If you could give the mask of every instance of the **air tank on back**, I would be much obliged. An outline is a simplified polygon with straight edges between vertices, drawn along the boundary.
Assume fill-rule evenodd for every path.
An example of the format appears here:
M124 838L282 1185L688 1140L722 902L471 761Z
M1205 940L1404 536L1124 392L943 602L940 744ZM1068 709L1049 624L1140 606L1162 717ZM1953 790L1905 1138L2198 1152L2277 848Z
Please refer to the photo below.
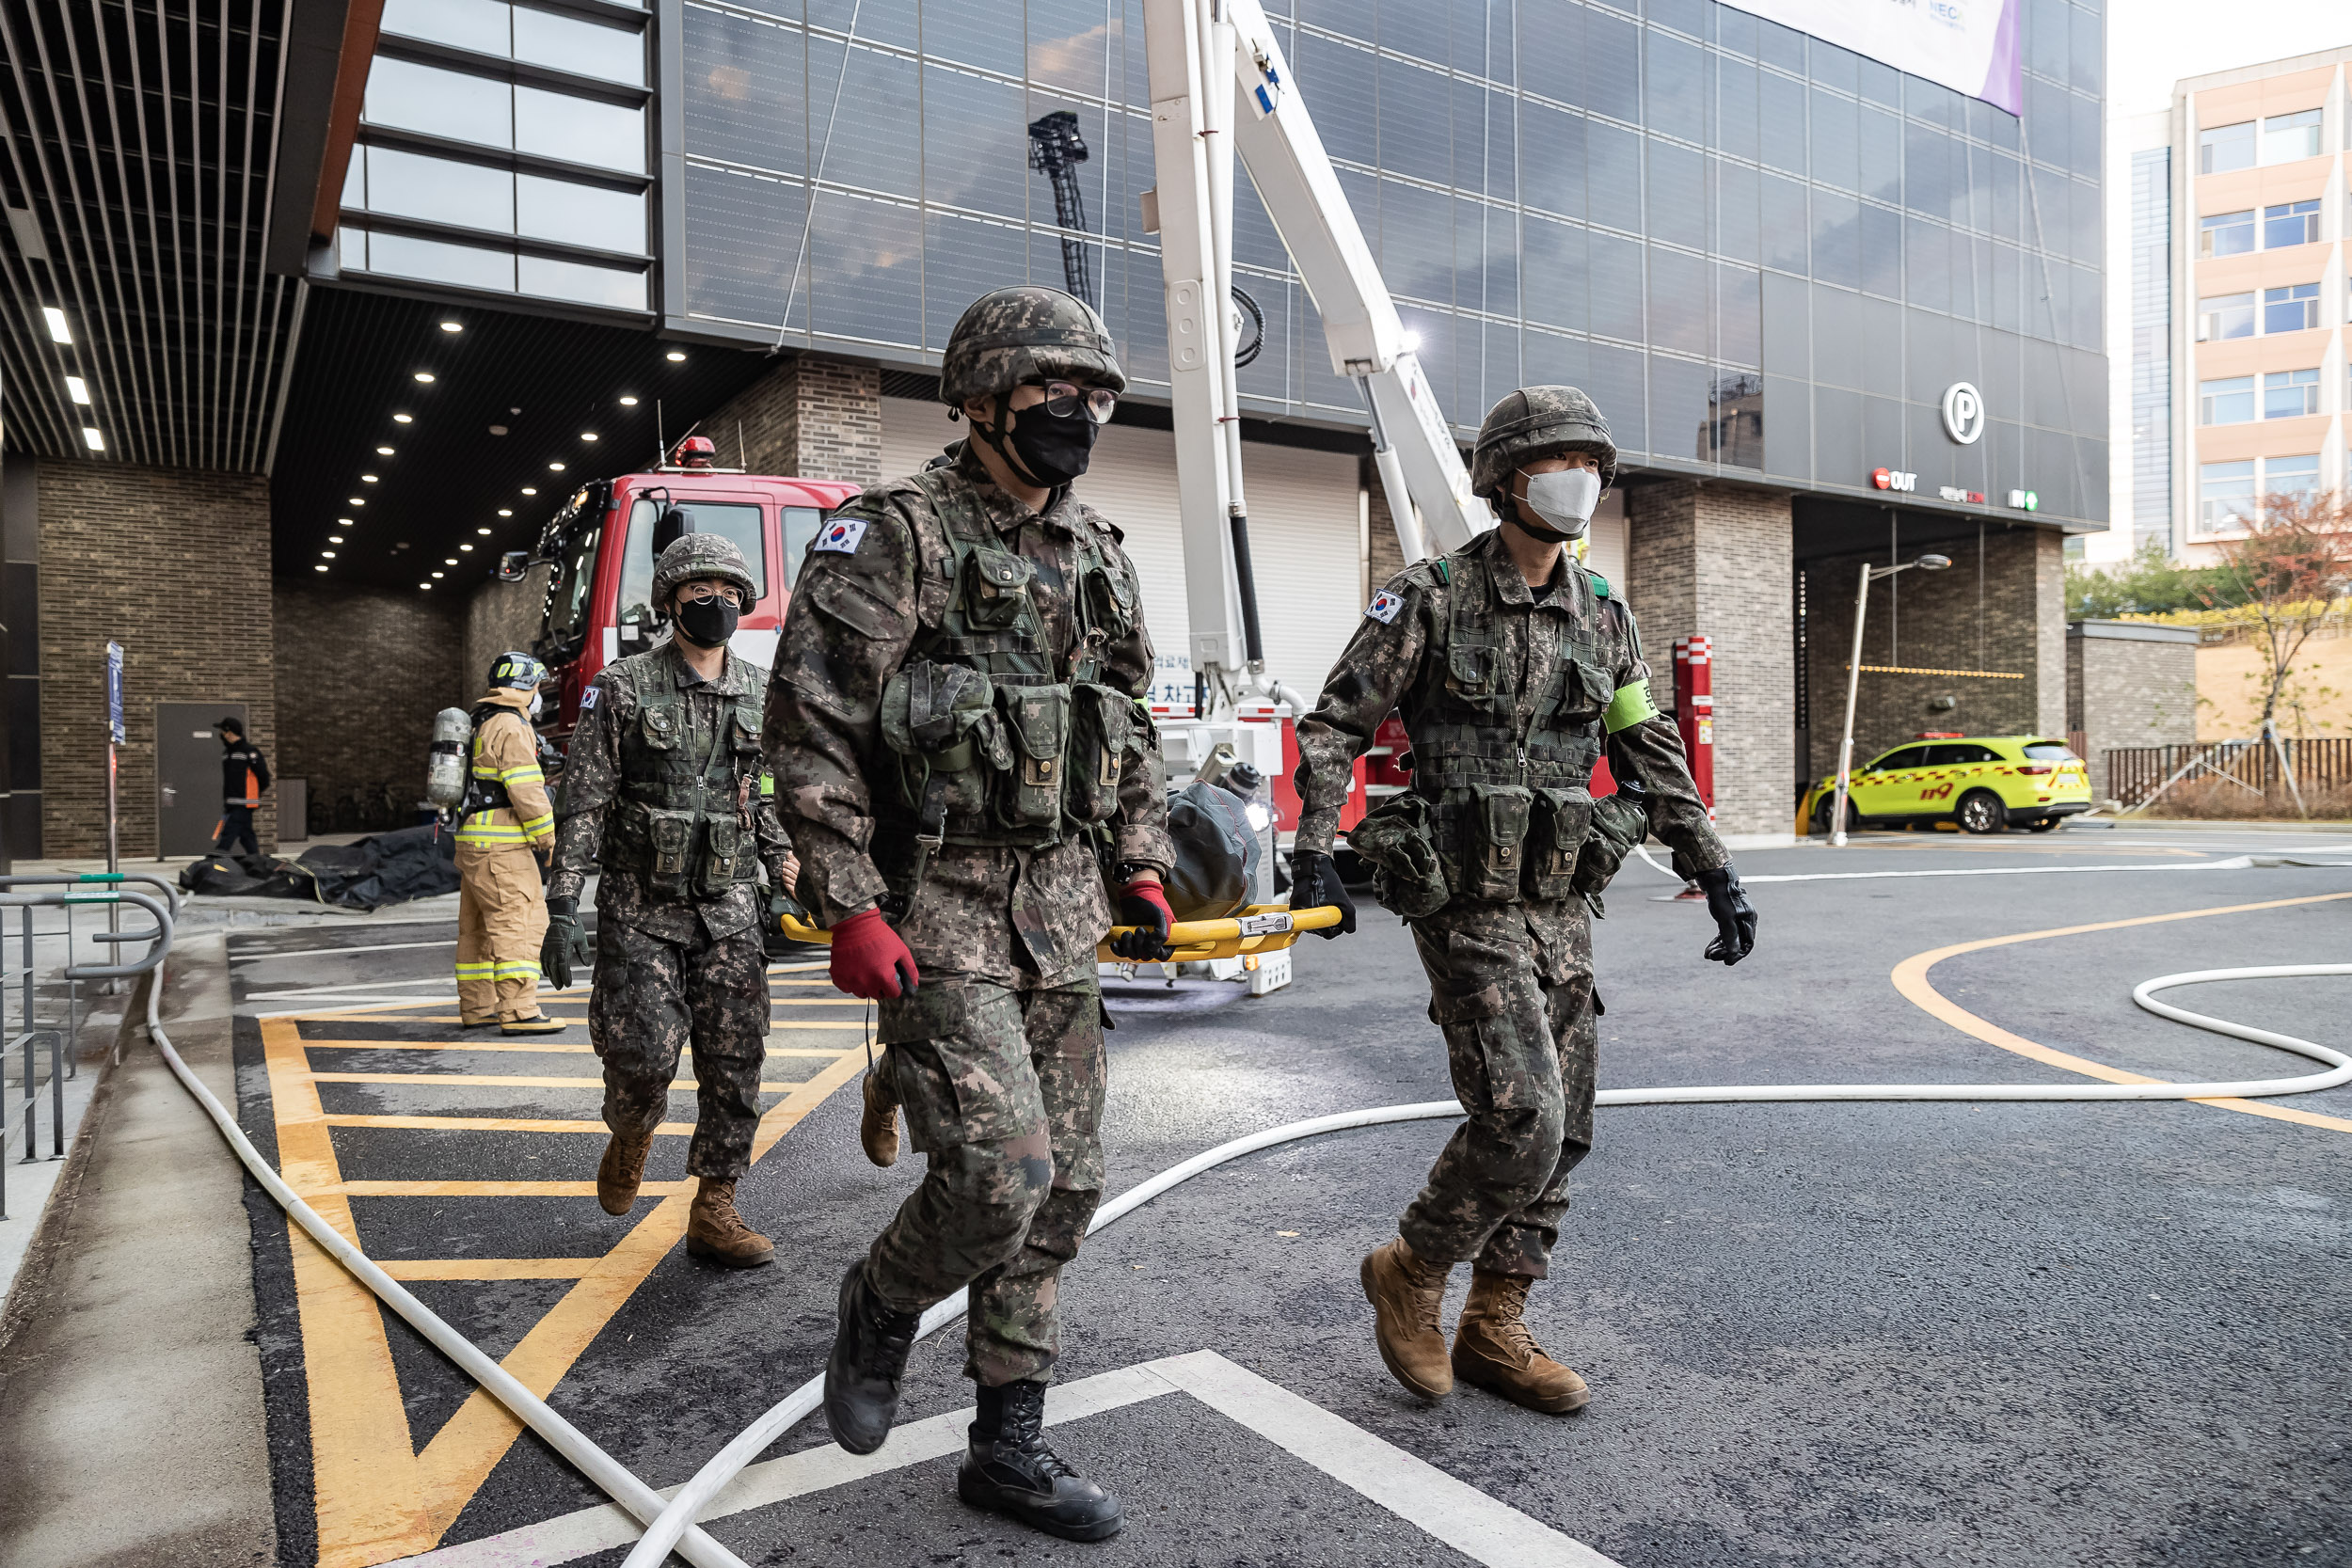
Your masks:
M465 710L453 707L438 711L434 721L425 798L427 802L445 811L456 807L465 795L467 780L467 750L473 732L472 721Z

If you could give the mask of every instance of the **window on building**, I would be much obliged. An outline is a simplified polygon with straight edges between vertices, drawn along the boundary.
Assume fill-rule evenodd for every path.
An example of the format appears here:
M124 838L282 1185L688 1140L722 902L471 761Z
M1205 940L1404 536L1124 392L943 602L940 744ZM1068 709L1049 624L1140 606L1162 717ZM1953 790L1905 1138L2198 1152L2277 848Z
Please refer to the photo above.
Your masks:
M2209 535L2244 530L2255 513L2255 463L2249 459L2231 462L2207 463L2200 466L2200 531Z
M2266 118L2262 121L2261 145L2261 162L2266 166L2317 156L2321 150L2322 109L2313 108L2296 113Z
M2319 402L2318 369L2313 369L2265 373L2263 377L2263 418L2267 419L2294 418L2320 413Z
M2209 425L2249 422L2255 419L2254 377L2249 376L2205 380L2201 383L2201 424Z
M2319 455L2314 453L2267 458L2264 463L2265 494L2290 500L2298 500L2315 493L2319 486Z
M2255 246L2255 214L2249 210L2203 216L2200 222L2200 254L2204 257L2227 256L2251 251Z
M2287 204L2269 206L2264 209L2264 248L2277 248L2314 243L2320 238L2320 201L2313 199Z
M2201 132L2200 172L2205 174L2225 172L2252 166L2255 161L2255 122L2249 121L2208 129Z
M2318 327L2319 284L2314 283L2263 290L2264 333L2270 334L2300 331Z
M2256 314L2254 294L2250 292L2200 300L2199 341L2217 341L2254 336Z

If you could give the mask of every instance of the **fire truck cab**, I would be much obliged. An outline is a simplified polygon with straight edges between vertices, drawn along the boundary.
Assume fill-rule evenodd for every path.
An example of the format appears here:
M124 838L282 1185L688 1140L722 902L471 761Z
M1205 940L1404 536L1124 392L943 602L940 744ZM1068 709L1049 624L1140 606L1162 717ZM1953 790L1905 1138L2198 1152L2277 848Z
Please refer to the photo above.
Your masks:
M561 744L577 723L580 693L608 663L650 646L657 626L649 602L657 542L664 546L679 532L720 532L740 546L759 592L730 643L736 652L757 665L771 664L797 569L823 516L859 493L852 483L754 474L711 466L708 441L689 436L655 469L590 482L573 493L545 528L533 557L510 556L500 576L517 581L529 563L546 563L549 577L534 651L557 679L543 727Z

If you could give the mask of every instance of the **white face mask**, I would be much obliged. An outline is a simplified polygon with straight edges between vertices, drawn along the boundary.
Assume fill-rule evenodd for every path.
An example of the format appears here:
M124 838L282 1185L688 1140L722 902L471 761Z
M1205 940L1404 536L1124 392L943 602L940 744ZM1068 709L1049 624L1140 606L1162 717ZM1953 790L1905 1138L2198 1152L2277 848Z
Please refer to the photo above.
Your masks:
M544 698L542 694L534 692L529 705L528 717L534 721L542 715L544 705Z
M1525 504L1550 528L1570 540L1582 537L1603 489L1598 472L1588 468L1570 468L1565 470L1529 475Z

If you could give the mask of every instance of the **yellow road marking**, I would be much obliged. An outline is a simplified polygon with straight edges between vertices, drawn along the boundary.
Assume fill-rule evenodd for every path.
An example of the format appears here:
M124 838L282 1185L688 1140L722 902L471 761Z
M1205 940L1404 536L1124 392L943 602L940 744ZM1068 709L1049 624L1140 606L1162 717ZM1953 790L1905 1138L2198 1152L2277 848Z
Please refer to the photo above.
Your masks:
M497 1402L478 1391L418 1450L393 1368L384 1319L373 1296L290 1225L308 1378L320 1568L365 1568L433 1548L523 1431ZM342 1233L358 1243L350 1205L356 1198L594 1197L597 1184L586 1180L343 1180L330 1132L337 1127L605 1134L601 1120L328 1115L318 1099L319 1082L467 1083L476 1087L601 1087L601 1078L419 1073L313 1073L310 1050L441 1050L587 1055L589 1045L303 1038L303 1026L336 1022L461 1022L455 1015L421 1015L404 1008L449 1006L446 998L364 1005L261 1021L283 1172L290 1183ZM501 1363L544 1398L684 1233L694 1180L644 1182L651 1206L610 1254L598 1259L403 1259L387 1267L397 1277L424 1280L549 1279L571 1281L571 1287ZM863 1023L782 1021L773 1027L849 1031L861 1037L834 1049L773 1048L778 1057L824 1058L824 1067L807 1081L762 1085L784 1096L762 1116L751 1153L755 1161L865 1065ZM664 1123L658 1132L691 1136L691 1123Z
M484 1075L444 1072L318 1072L310 1074L313 1083L415 1085L601 1089L605 1086L602 1077L550 1077ZM764 1082L758 1086L761 1093L785 1093L798 1086L798 1081ZM693 1078L673 1079L672 1092L694 1090L699 1086Z
M577 1279L591 1272L599 1260L590 1258L548 1258L537 1259L467 1259L384 1260L379 1264L392 1278L405 1280Z
M329 1127L387 1130L506 1132L525 1133L574 1133L610 1136L610 1130L602 1120L572 1120L390 1115L352 1115L329 1114L320 1118ZM693 1122L663 1122L654 1130L659 1134L688 1137L695 1131Z
M1927 1012L1981 1041L2058 1069L2112 1083L2143 1084L2163 1082L2046 1047L1994 1024L1945 997L1929 982L1928 974L1940 961L1967 953L2040 940L2213 916L2280 909L2352 898L2349 892L2149 915L1981 939L1927 951L1900 961L1891 973L1897 991ZM2352 1133L2352 1121L2259 1101L2217 1097L2190 1102Z

